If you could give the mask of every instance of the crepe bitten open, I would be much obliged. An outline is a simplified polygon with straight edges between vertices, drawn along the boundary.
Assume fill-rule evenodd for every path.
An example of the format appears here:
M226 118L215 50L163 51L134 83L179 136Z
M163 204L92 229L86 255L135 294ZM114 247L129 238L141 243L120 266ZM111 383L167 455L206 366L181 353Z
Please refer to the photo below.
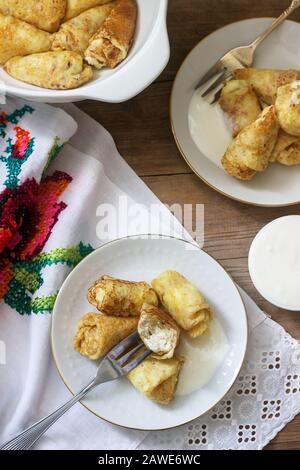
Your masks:
M136 25L137 11L136 0L119 0L101 27L90 40L89 45L85 53L85 58L88 63L99 69L103 67L115 68L121 61L125 59L131 46L133 39Z
M138 324L138 332L142 340L148 349L152 351L155 355L153 357L160 359L167 359L173 357L176 348L179 343L180 330L176 323L170 315L160 308L147 304L143 304Z
M62 24L58 31L54 35L51 50L70 50L78 52L83 55L88 45L91 36L99 29L114 6L115 2L109 2L111 3L88 9L90 10L85 11L76 17L69 20Z

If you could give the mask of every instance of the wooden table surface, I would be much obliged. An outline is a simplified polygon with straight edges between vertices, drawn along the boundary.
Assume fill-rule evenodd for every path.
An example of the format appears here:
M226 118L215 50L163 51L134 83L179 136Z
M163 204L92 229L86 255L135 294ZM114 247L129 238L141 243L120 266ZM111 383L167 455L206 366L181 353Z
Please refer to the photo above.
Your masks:
M201 203L205 205L205 240L204 249L219 261L241 287L268 313L296 338L300 338L300 320L297 313L284 311L271 305L260 296L252 284L247 267L247 255L251 241L259 229L273 219L283 215L300 213L300 205L287 208L259 208L236 202L217 193L194 175L181 156L172 137L169 118L169 101L173 79L185 56L203 37L224 25L246 18L278 16L290 4L289 0L169 0L168 25L171 48L171 56L168 66L156 81L146 90L130 101L120 104L108 104L91 101L80 102L79 107L101 123L112 135L122 156L157 196L165 203ZM300 449L300 414L268 445L267 449ZM300 21L300 10L293 13L292 19Z

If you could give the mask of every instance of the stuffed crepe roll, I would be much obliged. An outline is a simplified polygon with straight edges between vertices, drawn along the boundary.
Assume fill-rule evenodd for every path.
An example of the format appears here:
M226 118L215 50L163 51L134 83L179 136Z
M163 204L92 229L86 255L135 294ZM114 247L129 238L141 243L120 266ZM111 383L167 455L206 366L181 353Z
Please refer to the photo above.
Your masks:
M275 103L278 88L282 86L297 80L300 75L297 70L277 70L265 69L247 68L242 69L237 69L234 73L235 78L239 80L246 80L254 89L254 90L262 101L270 105Z
M276 161L282 164L287 166L291 166L300 164L300 136L293 136L287 133L282 130L280 130L278 135L278 139L274 148L270 161L274 162Z
M11 15L14 17L33 25L42 30L50 32L58 31L57 30L65 15L67 0L0 0L0 12L5 15Z
M103 23L113 7L114 1L108 4L92 8L86 11L62 24L58 32L53 35L52 50L70 50L78 52L83 55L87 47L91 37L100 27Z
M192 337L197 337L203 334L209 327L210 322L212 318L212 311L206 299L196 286L195 286L179 273L168 269L152 281L152 285L158 295L163 306L181 328L185 330Z
M158 300L155 291L145 282L136 282L117 279L104 275L94 283L94 284L88 291L88 301L100 311L108 315L123 316L139 316L141 311L142 305L146 303L156 306L158 305Z
M65 21L77 16L83 12L91 8L109 3L112 0L67 0L67 5L65 17L64 19Z
M125 59L131 46L135 30L137 13L136 0L119 0L101 27L90 40L89 45L85 53L85 58L88 63L99 69L106 66L112 68L116 67L121 61Z
M274 106L270 106L263 111L257 120L241 131L231 144L222 159L222 164L225 170L231 175L243 180L250 180L257 172L264 171L267 167L277 139L279 128Z
M51 46L51 36L48 32L42 31L27 23L11 16L5 16L0 13L0 63L3 64L12 57L18 56L22 56L34 53L48 51Z
M78 320L77 331L73 341L74 349L82 355L94 360L96 360L104 356L118 343L136 330L138 322L138 318L135 317L127 318L116 317L93 313L88 313Z
M179 374L183 360L176 358L162 360L158 360L152 357L145 359L145 360L128 374L128 378L135 388L148 398L160 404L165 405L169 404L174 397Z
M165 359L172 358L179 341L180 330L173 318L163 310L152 305L147 304L143 304L138 325L138 332L146 347L155 353L152 357L159 359Z
M7 73L17 79L40 87L59 90L76 88L91 79L93 75L91 67L84 64L82 56L76 52L68 51L55 51L36 54L34 54L23 57L15 57L6 62L4 68Z
M255 121L261 112L261 109L259 101L252 87L245 80L232 80L227 82L222 90L221 96L219 100L219 103L222 109L228 117L232 128L233 138L245 127Z
M292 83L278 88L276 103L275 101L275 106L281 128L287 133L296 136L300 136L300 81L296 81Z

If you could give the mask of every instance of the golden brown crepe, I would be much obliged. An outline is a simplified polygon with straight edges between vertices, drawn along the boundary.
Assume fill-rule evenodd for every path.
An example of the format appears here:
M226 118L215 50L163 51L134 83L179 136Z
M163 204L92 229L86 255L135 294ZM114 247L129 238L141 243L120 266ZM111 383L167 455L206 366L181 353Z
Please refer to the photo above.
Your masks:
M177 382L180 370L183 360L175 357L171 359L160 360L150 357L145 360L128 374L128 378L135 388L148 398L160 404L165 405L169 404L174 397Z
M105 5L95 7L88 10L62 24L58 32L53 35L52 50L72 50L80 53L83 55L88 46L89 40L94 33L98 30L103 23L110 12L114 5L114 1Z
M58 52L48 52L30 55L23 57L18 56L11 59L4 66L5 71L13 77L17 79L40 87L59 90L75 88L90 80L94 74L90 66L84 65L82 56L76 52L66 51L60 51Z
M26 55L34 53L48 51L51 46L51 35L44 31L42 31L27 23L11 16L5 16L0 13L0 63L2 64L11 58L20 55Z
M249 180L258 172L264 171L267 167L277 139L279 127L274 105L263 110L261 114L257 120L242 130L230 145L222 159L222 164L225 170L231 175L242 180Z
M270 105L275 103L278 88L295 80L300 76L299 71L295 70L277 70L265 69L247 68L242 69L237 69L234 73L235 78L239 80L246 80L254 89L254 90L262 101Z
M123 316L139 316L143 304L146 303L156 306L158 305L158 300L155 291L145 282L136 282L117 279L104 275L95 282L93 286L88 289L88 301L100 311L108 315Z
M57 30L65 15L67 0L0 0L0 12L5 15L11 15L17 18L33 25L40 29L50 32L58 31Z
M67 0L67 7L65 17L65 21L77 16L83 12L91 8L101 5L103 5L110 2L112 0Z
M232 128L233 138L245 127L255 121L261 112L261 109L259 101L251 85L250 85L244 80L232 80L227 82L222 90L221 96L219 100L219 104L228 117Z
M270 159L270 161L274 162L276 161L282 164L287 166L291 166L300 164L300 136L293 136L287 133L280 129L277 141Z
M278 89L276 102L275 106L281 128L287 133L296 136L300 136L300 81L297 81L281 87Z
M73 341L74 349L82 355L94 360L96 360L104 356L117 344L137 329L138 319L137 317L126 318L116 317L93 313L88 313L78 320L77 331Z
M137 6L135 0L119 0L101 27L90 40L89 45L85 53L85 58L88 63L99 69L106 66L112 68L116 67L121 61L125 59L131 46L135 30L137 13Z
M147 304L143 304L141 311L141 314L138 325L138 332L142 340L148 349L149 349L156 354L152 356L158 359L168 359L173 357L175 349L179 342L180 330L173 318L163 310L152 305Z
M208 329L212 316L212 311L207 301L197 287L176 271L167 270L152 281L152 285L158 295L161 302L164 307L177 323L182 328L192 337L196 337L201 335Z

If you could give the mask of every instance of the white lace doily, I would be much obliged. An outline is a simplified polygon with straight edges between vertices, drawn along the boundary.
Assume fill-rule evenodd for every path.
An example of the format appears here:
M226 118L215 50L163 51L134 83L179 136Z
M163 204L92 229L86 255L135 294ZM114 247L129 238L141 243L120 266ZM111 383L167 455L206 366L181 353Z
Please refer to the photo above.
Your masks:
M214 449L257 449L261 449L290 421L300 412L300 349L299 342L294 339L278 324L265 315L245 293L241 292L247 308L249 327L249 337L246 358L241 371L232 389L218 405L205 415L189 424L185 425L173 430L149 433L144 441L139 445L138 449L191 449L195 450Z

